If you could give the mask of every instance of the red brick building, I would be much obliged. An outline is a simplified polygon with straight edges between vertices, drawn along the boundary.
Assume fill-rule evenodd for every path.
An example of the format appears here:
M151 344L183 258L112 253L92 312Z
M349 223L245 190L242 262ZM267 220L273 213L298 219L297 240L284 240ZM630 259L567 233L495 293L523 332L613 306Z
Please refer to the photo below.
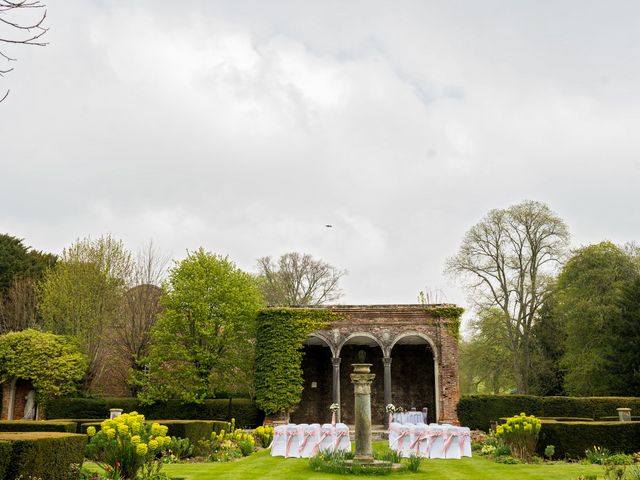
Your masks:
M301 403L291 417L296 423L329 421L328 406L332 403L340 404L341 421L353 424L353 387L350 380L351 364L358 363L358 356L365 355L365 362L372 364L371 370L376 376L372 386L371 406L373 424L384 424L386 419L385 406L390 403L408 410L428 408L428 422L457 423L456 407L459 399L458 362L457 325L452 325L455 320L435 316L424 305L356 305L324 307L340 315L342 319L334 322L327 328L313 332L306 341L303 361L304 389ZM453 307L453 305L439 305L434 307Z

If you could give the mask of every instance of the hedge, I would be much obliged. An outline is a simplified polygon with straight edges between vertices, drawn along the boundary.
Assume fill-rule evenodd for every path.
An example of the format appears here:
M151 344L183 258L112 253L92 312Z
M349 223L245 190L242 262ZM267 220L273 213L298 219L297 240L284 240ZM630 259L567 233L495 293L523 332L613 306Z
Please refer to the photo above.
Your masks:
M222 420L229 421L235 417L237 427L254 427L261 424L264 418L262 413L258 411L254 402L249 399L206 399L203 404L184 404L177 400L171 400L164 402L158 402L151 405L141 405L136 398L107 397L103 398L60 398L52 400L47 406L47 414L49 418L94 419L104 419L109 417L109 408L122 408L124 412L137 411L145 415L147 419L215 420Z
M5 474L9 464L11 457L12 447L10 442L6 441L0 441L0 480L5 479Z
M82 464L84 459L84 449L88 438L84 435L55 432L2 432L0 436L0 441L9 441L12 447L11 453L4 480L15 480L19 478L40 478L50 480L68 480L71 464Z
M49 421L60 422L74 422L76 425L76 429L75 433L86 433L86 432L81 431L81 425L87 423L100 423L108 417L103 418L66 418L52 419Z
M543 421L537 448L542 457L546 445L555 445L555 454L560 457L579 458L583 457L585 450L591 449L595 446L606 448L613 452L633 453L640 450L640 422L565 422Z
M226 432L230 432L231 428L231 424L230 422L222 421L213 421L213 431L218 434L223 430Z
M615 415L617 416L609 416L601 417L600 416L599 421L619 421L619 415ZM632 421L640 421L640 415L632 415L631 418Z
M4 421L0 421L0 432L55 432L76 433L76 423L71 421L53 421L31 420L6 420Z
M636 397L540 397L528 395L471 395L462 397L458 405L458 416L460 423L473 429L489 430L491 421L496 421L503 417L509 417L524 412L530 415L559 419L568 418L586 418L594 420L604 416L610 416L616 414L616 408L627 407L636 412L640 411L640 398Z

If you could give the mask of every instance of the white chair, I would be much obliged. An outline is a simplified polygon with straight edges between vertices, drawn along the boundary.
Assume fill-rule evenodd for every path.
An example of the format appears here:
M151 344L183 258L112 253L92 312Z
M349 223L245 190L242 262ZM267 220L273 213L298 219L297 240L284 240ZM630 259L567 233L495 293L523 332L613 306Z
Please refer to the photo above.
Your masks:
M389 444L391 449L396 451L402 455L407 451L411 443L411 432L410 425L406 424L400 424L395 422L390 425Z
M274 428L274 436L273 440L271 444L271 456L285 456L286 446L286 437L287 425L276 425Z
M445 458L444 447L444 428L437 424L430 424L427 431L427 449L429 458Z
M428 457L428 452L427 448L428 444L428 438L427 434L428 430L428 426L424 423L420 423L415 426L411 435L411 443L408 450L408 456L414 455L420 457Z
M335 443L335 427L329 423L321 425L320 436L313 450L313 456L321 451L332 451L333 447Z
M459 427L452 426L444 427L444 443L443 447L445 458L450 459L461 459L461 452L459 442Z
M314 454L314 449L320 438L321 428L319 424L310 424L312 425L299 426L299 434L301 439L299 447L300 458L311 458Z
M299 450L300 440L299 430L297 425L293 424L288 424L286 431L286 435L285 458L299 458L300 456Z
M461 456L466 457L472 457L471 441L470 428L466 427L458 427L459 435L459 445Z
M351 444L349 434L349 429L347 425L343 423L337 423L335 429L335 434L334 447L333 451L351 452Z

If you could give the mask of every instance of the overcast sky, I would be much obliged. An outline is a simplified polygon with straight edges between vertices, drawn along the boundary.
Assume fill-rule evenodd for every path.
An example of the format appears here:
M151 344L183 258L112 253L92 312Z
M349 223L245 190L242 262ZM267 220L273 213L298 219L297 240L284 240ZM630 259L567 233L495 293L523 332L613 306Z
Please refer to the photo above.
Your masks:
M443 290L446 301L466 305L465 295L442 272L445 259L455 253L465 231L489 212L528 199L543 201L570 225L573 246L609 239L620 243L640 239L640 3L636 1L313 1L130 1L48 0L49 46L14 49L16 70L0 81L0 87L12 89L9 98L0 105L0 231L24 238L34 248L58 253L77 238L112 233L135 251L150 239L176 260L198 246L229 256L243 269L254 270L257 257L295 251L308 252L348 271L342 303L415 303L418 289Z

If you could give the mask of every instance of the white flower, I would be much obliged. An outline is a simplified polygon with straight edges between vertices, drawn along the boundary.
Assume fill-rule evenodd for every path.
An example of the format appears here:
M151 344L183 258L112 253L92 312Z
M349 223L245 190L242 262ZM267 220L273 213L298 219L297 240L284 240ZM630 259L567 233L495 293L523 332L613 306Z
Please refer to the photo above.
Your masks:
M331 412L337 412L340 408L339 404L335 403L332 403L329 408Z
M396 411L396 407L392 404L388 404L387 406L386 404L385 411L388 413L395 413Z

